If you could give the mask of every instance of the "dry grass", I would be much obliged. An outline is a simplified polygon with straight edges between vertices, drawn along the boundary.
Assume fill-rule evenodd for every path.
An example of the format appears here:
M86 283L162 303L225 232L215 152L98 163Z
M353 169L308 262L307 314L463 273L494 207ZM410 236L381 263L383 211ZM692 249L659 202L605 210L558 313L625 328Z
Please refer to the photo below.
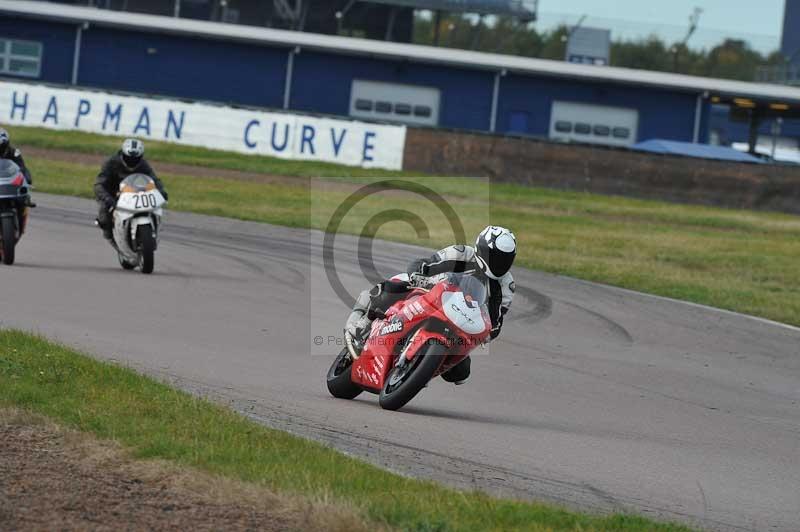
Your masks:
M198 503L229 507L246 511L251 510L269 514L278 522L292 530L316 532L365 532L388 530L385 526L367 522L359 509L340 501L333 502L330 496L318 496L313 499L276 493L264 486L208 473L191 467L181 467L167 460L136 459L131 451L111 440L102 440L89 433L66 428L43 416L22 409L0 407L0 431L14 427L45 434L58 440L62 451L69 455L69 460L87 473L99 470L110 471L120 476L176 493L185 497L188 505Z

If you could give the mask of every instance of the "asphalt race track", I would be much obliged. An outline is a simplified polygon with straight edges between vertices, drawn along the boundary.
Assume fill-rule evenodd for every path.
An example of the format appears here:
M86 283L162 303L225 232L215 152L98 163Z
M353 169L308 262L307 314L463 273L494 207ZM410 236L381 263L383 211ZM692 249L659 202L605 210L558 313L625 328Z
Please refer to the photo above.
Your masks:
M319 440L396 471L515 497L544 499L588 510L636 512L657 518L674 519L716 530L800 530L800 330L736 315L555 276L516 270L518 296L501 338L473 360L473 377L461 388L436 380L399 414L380 410L375 396L364 394L352 403L330 398L323 379L332 358L309 354L339 351L325 337L338 335L347 312L322 275L319 233L170 212L152 276L122 270L92 222L94 202L38 194L29 232L17 250L18 265L0 268L4 304L0 308L0 326L28 329L156 375L183 388L218 399L264 423ZM338 274L353 293L365 283L355 258L355 239L338 237ZM380 273L400 271L420 249L377 241L374 252ZM325 345L315 347L313 337L322 335Z

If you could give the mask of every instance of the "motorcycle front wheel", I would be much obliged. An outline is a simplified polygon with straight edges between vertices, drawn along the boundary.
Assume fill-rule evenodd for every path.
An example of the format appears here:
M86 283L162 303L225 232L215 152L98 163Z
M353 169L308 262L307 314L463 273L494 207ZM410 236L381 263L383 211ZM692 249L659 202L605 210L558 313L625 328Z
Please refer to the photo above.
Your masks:
M13 217L3 217L1 220L2 252L2 262L6 265L13 265L15 259L16 229Z
M423 352L418 353L413 359L403 366L395 366L389 373L379 396L379 403L382 408L389 410L397 410L403 407L423 389L433 377L443 361L447 349L443 344L433 343L422 348Z
M333 397L344 399L353 399L362 393L362 389L351 381L352 360L346 347L344 348L336 358L329 370L327 376L327 386L329 391Z
M142 274L152 274L154 267L155 239L153 233L153 228L149 225L141 225L137 227L137 241L139 245L139 249L141 270Z

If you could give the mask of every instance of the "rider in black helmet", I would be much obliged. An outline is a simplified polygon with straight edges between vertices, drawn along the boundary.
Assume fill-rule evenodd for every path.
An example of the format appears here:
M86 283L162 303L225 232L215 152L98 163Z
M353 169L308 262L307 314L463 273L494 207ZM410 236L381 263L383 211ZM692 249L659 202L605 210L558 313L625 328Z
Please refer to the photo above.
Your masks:
M111 213L116 206L117 196L121 181L133 174L146 174L153 178L158 188L166 201L168 196L162 183L144 157L144 143L137 139L130 138L125 140L120 150L106 161L97 177L94 187L95 196L99 204L99 209L97 221L103 232L104 237L109 241L113 241L113 224Z
M434 278L442 274L454 272L472 272L486 279L489 293L488 307L492 323L491 340L495 339L500 333L504 316L511 307L515 289L514 281L510 271L516 255L516 237L510 230L497 226L488 226L479 234L474 247L463 245L454 245L443 249L426 259L420 259L410 264L408 273ZM388 280L378 284L370 290L362 291L345 326L345 333L358 341L364 338L371 326L370 309L380 309L384 311L396 302L404 298L410 289L409 284L403 281ZM442 376L445 380L461 385L470 375L471 358L466 358L463 362L452 368Z

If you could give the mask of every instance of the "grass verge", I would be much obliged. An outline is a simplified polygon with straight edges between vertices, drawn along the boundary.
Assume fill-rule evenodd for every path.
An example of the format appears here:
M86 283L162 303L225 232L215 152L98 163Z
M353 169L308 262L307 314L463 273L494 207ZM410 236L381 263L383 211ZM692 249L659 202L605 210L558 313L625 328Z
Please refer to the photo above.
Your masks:
M459 492L431 483L398 476L336 452L321 445L260 426L224 408L186 394L121 367L93 359L40 338L16 331L0 331L0 407L20 408L43 415L69 427L114 440L129 448L137 458L161 459L259 485L277 493L340 502L361 512L367 520L405 530L433 531L442 530L623 531L686 531L684 526L657 523L643 518L619 515L603 517L575 513L547 505L503 500L476 493Z
M130 451L116 442L69 428L44 416L20 409L0 407L0 530L92 530L101 526L106 530L223 530L232 532L257 530L267 532L294 530L309 532L377 532L387 529L365 519L363 513L346 504L295 496L279 495L263 486L205 472L193 467L182 467L171 461L155 459L134 459Z
M487 187L472 178L411 177L442 192L461 217L468 235L476 234L488 220L514 228L520 243L518 265L750 314L800 326L800 217L776 213L723 209L497 184ZM168 174L163 176L171 194L171 209L291 226L324 229L331 213L366 176L344 176L331 181L305 179L259 182ZM92 183L98 169L84 164L40 160L30 161L39 191L93 198ZM430 238L421 241L406 224L394 223L382 227L377 237L434 247L453 243L449 224L432 224ZM371 215L379 210L396 208L396 198L372 198L346 219L341 231L358 235ZM419 211L427 221L425 200L406 202L403 207ZM180 147L172 147L183 162L194 160Z

